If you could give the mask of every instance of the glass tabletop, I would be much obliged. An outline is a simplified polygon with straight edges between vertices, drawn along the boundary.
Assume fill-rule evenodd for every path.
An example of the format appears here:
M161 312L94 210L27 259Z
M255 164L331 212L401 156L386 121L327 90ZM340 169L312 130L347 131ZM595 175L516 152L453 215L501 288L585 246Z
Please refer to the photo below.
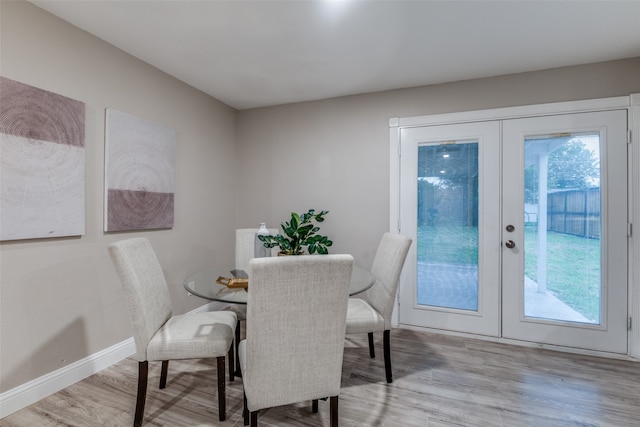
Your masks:
M242 270L225 270L213 267L196 272L190 275L185 279L184 284L185 289L190 293L199 297L210 300L238 304L247 304L247 291L243 288L230 288L225 285L217 283L218 278L221 277L228 279L233 278L248 278L247 273ZM370 288L375 282L375 276L369 271L355 265L353 267L349 293L350 297Z

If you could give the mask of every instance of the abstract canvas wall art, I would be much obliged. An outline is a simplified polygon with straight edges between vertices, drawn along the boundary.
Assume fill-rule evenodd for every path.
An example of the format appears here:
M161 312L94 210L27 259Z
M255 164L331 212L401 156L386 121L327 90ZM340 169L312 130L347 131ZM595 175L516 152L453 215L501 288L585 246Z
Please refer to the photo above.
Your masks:
M174 172L175 132L171 129L145 120L136 116L112 109L106 110L105 179L105 202L104 231L125 231L149 229L164 229L173 227L174 215Z
M79 101L6 78L0 78L0 240L11 240L84 235L85 229L85 104Z

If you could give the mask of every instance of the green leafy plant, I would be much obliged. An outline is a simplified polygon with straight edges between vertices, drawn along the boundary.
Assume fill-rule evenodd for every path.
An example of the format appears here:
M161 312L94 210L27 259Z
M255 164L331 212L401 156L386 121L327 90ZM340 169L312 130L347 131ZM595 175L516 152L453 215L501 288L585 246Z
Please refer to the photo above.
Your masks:
M323 211L316 213L314 209L310 209L307 213L300 215L292 211L290 221L281 223L284 234L257 236L263 243L265 247L270 248L278 246L281 254L298 255L303 253L303 249L306 245L309 254L328 254L328 248L334 243L325 236L315 234L319 231L319 227L313 224L313 221L320 223L324 221L324 217L329 211Z

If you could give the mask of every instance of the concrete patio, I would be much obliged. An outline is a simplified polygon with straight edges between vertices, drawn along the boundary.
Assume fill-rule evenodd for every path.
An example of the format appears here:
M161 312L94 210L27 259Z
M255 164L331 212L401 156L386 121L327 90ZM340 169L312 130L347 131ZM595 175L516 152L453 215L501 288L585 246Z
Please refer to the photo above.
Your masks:
M476 266L469 266L453 265L417 262L418 304L477 311L478 303L477 286L478 274ZM525 278L525 316L564 321L586 323L595 323L563 302L550 292L538 292L536 283L529 278Z

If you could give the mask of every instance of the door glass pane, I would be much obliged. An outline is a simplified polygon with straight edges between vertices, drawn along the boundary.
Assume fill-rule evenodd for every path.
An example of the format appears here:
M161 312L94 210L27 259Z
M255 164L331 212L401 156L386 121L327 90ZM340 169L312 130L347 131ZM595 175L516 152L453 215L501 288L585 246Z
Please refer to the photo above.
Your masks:
M553 320L599 324L601 317L601 253L600 236L601 232L600 173L600 140L597 134L565 134L550 136L529 137L525 139L525 202L524 206L525 222L525 275L524 280L525 316Z
M423 305L477 311L478 305L478 141L448 141L418 146L418 187L417 292L417 303Z

